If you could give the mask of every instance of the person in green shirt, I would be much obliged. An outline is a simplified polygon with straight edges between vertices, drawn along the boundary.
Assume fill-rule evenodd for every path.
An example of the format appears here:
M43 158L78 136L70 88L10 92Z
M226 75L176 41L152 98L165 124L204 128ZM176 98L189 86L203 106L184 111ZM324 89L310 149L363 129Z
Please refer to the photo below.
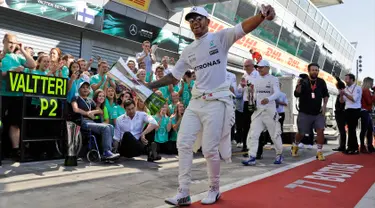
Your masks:
M172 99L172 103L169 106L169 110L167 114L168 115L170 116L175 113L175 111L177 104L180 100L179 94L175 92L173 92L171 96L172 97L171 101Z
M168 153L168 138L169 132L171 129L171 123L169 117L167 116L167 112L168 106L166 103L161 109L158 114L157 114L153 116L156 121L158 122L158 126L155 133L155 137L154 140L155 142L158 146L158 153Z
M109 123L113 125L114 125L115 121L118 116L117 115L117 107L116 109L117 103L117 99L115 91L115 89L111 87L110 87L108 88L107 88L106 92L105 107L107 108L109 116Z
M12 71L21 72L26 68L30 68L32 69L36 67L36 64L32 56L25 49L22 44L23 43L18 42L17 37L12 34L8 33L4 35L3 42L3 49L0 55L0 61L1 65L0 69L3 77L2 82L2 86L0 90L0 94L2 97L2 106L3 112L8 111L9 124L10 126L9 132L9 136L11 140L13 150L12 151L12 155L15 159L19 158L20 127L22 119L22 113L21 109L23 108L22 93L9 92L5 89L7 84L5 78L8 71ZM15 54L14 51L17 46L20 48L21 54Z
M172 103L171 102L170 97L171 97L171 93L175 92L172 84L159 88L158 90L162 92L163 97L168 100L168 104ZM164 72L165 70L163 66L162 65L158 65L155 70L156 80L158 80L164 77Z
M59 77L68 78L69 74L69 69L65 66L63 61L61 60L62 56L62 51L58 48L52 48L50 51L50 66L49 75Z
M109 66L107 62L106 61L102 61L98 63L98 74L92 76L90 80L91 87L95 92L97 89L101 89L106 90L106 88L111 87L115 88L116 90L116 86L115 81L107 76L107 73L109 69Z
M32 69L26 68L24 71L24 73L27 73L39 75L43 75L47 76L49 71L50 63L50 59L48 55L42 55L38 57L36 65L36 69Z
M133 100L133 96L129 91L125 91L121 93L117 101L118 106L115 106L113 115L116 120L119 116L120 116L126 113L125 109L124 104L126 100ZM116 124L116 121L114 121L114 124Z
M182 102L178 102L177 105L175 114L172 115L170 119L171 119L172 130L171 135L168 142L168 152L171 154L178 154L176 143L177 139L178 131L179 131L180 123L181 123L185 108Z
M109 117L107 108L106 108L104 103L105 101L105 94L103 90L99 89L96 91L95 92L93 97L93 101L96 103L96 109L100 111L100 113L95 116L95 120L94 121L98 123L104 123L109 124ZM114 127L112 126L111 126L112 128Z
M191 91L195 83L192 76L192 72L188 70L183 77L183 79L180 83L180 87L179 96L180 96L185 107L185 109L188 105L192 96L191 93Z
M135 97L136 109L136 111L139 111L144 112L149 115L151 115L149 110L148 110L146 105L145 104L139 97Z

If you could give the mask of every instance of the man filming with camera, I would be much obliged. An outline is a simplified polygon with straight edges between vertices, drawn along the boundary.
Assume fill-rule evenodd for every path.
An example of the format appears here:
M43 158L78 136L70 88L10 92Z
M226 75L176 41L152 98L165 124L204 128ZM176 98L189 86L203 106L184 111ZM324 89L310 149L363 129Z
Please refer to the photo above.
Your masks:
M326 106L328 101L329 95L326 83L322 78L318 78L319 70L319 65L315 63L308 64L308 75L300 75L301 79L299 80L294 93L295 97L299 98L299 113L297 118L298 132L297 134L291 150L293 157L298 156L298 145L301 140L305 134L309 134L313 127L317 133L317 151L316 158L321 161L326 160L322 152L322 148L324 143L324 136L325 118ZM323 105L321 104L323 99Z

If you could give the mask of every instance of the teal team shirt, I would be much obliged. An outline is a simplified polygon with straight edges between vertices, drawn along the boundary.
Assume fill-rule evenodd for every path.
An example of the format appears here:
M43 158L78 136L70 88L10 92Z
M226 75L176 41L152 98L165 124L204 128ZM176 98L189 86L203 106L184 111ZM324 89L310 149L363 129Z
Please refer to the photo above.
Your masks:
M117 111L117 104L114 102L113 101L112 106L107 98L106 97L105 102L105 107L107 108L109 116L110 122L112 124L113 124L113 120L114 120L118 117L117 114L118 109Z
M169 106L169 111L171 115L174 114L174 113L176 106L177 105L171 104Z
M182 87L182 85L179 87L183 88L183 92L181 98L182 96L182 101L185 107L187 107L189 103L192 96L191 93L191 89L189 89L189 85L188 84L184 82ZM190 86L192 89L195 83L194 80L192 80Z
M90 85L97 84L101 82L103 78L103 77L98 74L97 74L93 76L92 76L90 80ZM102 89L104 89L105 79L106 81L107 75L104 75L104 80L102 84L99 88ZM110 87L111 86L109 82L107 87ZM112 78L111 81L114 81Z
M26 60L21 54L7 53L1 61L1 66L0 70L3 72L7 72L11 70L20 66L24 66L26 64ZM6 88L7 82L6 84L6 79L2 79L2 87L0 91L2 96L20 96L24 95L22 93L8 92L7 92Z
M172 129L171 138L170 136L170 141L177 141L177 137L179 129L178 127L177 131L176 131ZM177 124L177 120L175 116L171 118L171 124L173 125Z
M158 130L155 133L155 142L159 143L163 143L168 142L168 134L167 127L169 122L169 118L166 116L162 117L161 120L162 118L161 122L160 122L160 118L157 116L153 116L158 123L160 123L160 125Z
M115 120L122 115L126 113L125 109L121 106L119 105L117 105L113 107L112 114L112 119Z

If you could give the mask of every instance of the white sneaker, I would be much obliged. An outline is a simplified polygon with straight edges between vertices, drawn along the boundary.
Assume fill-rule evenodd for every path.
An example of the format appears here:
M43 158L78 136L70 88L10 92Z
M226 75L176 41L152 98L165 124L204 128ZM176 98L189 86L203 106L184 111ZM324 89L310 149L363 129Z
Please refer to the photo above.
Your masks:
M306 149L312 149L313 147L313 145L308 145L307 144Z
M235 145L237 145L237 142L234 140L232 140L232 144Z
M303 143L299 143L298 146L300 149L304 149L304 144Z
M170 204L168 205L179 206L187 206L191 205L191 198L188 190L183 190L179 188L177 194L173 198L169 198L165 199L165 203Z
M241 143L237 143L237 148L242 148L243 146L243 144Z
M218 187L210 187L210 190L208 192L206 197L205 198L201 200L201 204L207 205L212 204L213 204L217 201L218 201L221 195L221 194Z

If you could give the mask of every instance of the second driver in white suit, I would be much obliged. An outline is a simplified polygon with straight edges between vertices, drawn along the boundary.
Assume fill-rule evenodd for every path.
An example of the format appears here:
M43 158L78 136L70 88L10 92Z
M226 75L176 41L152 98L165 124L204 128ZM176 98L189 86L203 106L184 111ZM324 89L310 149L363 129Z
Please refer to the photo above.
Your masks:
M276 152L276 158L273 164L281 164L283 160L282 152L283 150L281 136L281 129L275 101L281 96L278 78L274 77L275 76L269 74L270 66L269 62L265 60L261 60L256 66L259 72L260 77L254 81L253 86L250 86L250 89L253 89L254 99L256 102L256 109L252 115L252 120L249 132L247 138L247 143L249 147L249 158L241 162L245 165L256 165L256 158L258 147L260 134L266 129L267 129L274 144Z

